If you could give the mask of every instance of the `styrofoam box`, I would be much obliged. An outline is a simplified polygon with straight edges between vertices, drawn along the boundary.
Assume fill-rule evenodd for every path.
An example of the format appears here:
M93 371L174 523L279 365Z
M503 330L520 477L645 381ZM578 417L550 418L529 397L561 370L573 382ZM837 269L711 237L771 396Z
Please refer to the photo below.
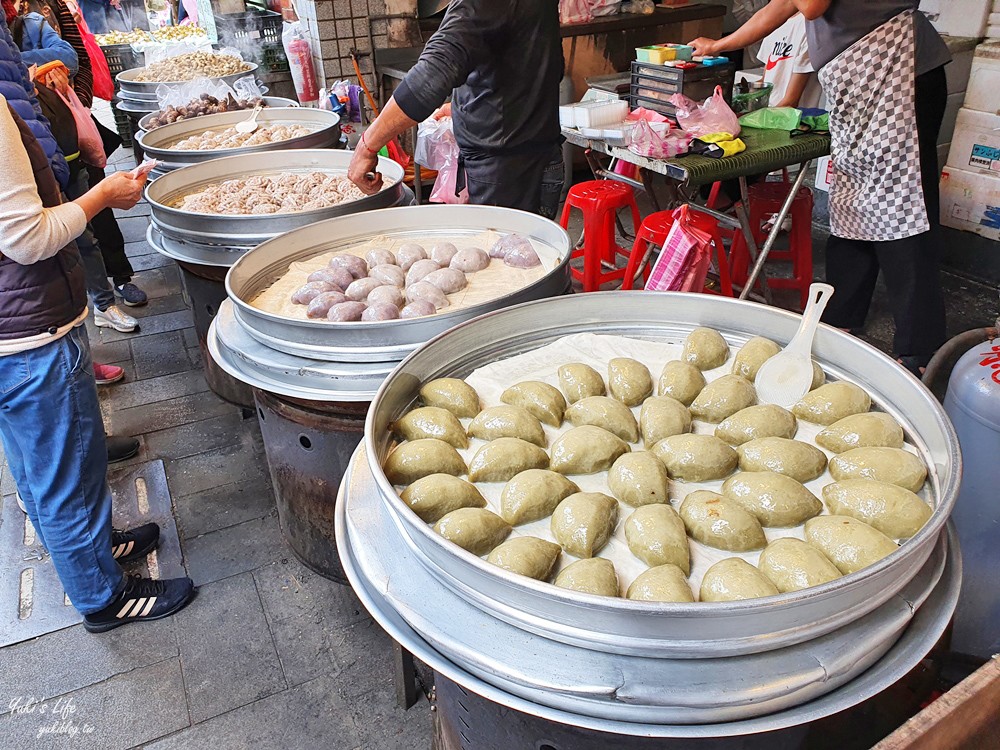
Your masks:
M994 113L1000 110L1000 55L1000 41L991 41L979 45L976 49L972 64L964 107L968 109Z
M963 108L959 111L947 164L947 166L970 171L992 173L1000 176L1000 115Z
M949 167L943 171L941 181L941 223L945 226L972 232L995 241L1000 240L1000 174L976 173Z
M954 36L977 37L984 36L987 18L991 10L992 3L988 0L923 0L920 4L920 9L927 13L936 29L941 33Z

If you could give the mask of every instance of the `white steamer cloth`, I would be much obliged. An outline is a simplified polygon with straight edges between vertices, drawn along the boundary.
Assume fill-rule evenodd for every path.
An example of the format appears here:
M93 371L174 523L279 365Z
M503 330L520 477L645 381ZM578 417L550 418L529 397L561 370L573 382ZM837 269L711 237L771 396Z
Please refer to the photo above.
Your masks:
M831 234L841 238L871 241L891 241L916 235L930 230L922 186L915 106L915 40L913 11L906 11L892 19L857 42L821 69L818 75L829 100L831 147L834 175L830 191Z

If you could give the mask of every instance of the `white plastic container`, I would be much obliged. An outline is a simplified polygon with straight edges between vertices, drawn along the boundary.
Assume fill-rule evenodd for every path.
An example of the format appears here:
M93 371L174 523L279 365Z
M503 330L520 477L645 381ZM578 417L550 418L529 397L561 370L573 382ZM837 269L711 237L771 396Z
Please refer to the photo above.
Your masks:
M963 106L968 109L984 112L996 113L1000 108L1000 97L998 93L1000 89L1000 41L990 41L979 45L975 51Z
M623 121L628 114L629 109L628 103L622 100L607 102L591 102L579 105L575 111L576 127L597 128L612 125Z

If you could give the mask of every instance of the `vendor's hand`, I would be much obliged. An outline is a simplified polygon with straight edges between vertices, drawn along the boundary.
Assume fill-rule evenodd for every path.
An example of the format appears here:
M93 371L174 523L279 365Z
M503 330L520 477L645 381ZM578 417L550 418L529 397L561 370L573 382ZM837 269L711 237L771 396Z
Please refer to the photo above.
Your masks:
M432 118L435 120L439 120L448 117L452 117L452 104L449 102L440 107L438 110L433 113Z
M121 9L121 0L109 0L109 2L110 6L116 9Z
M101 192L103 200L108 207L126 210L135 206L142 197L142 190L146 182L146 176L137 179L124 172L118 172L102 180L97 187Z
M368 195L374 195L382 189L383 181L382 175L375 170L378 164L378 156L368 151L363 143L359 143L354 152L348 171L348 177L360 190Z
M694 48L694 55L705 57L717 56L721 51L719 41L704 37L700 37L687 44Z
M45 76L46 80L46 85L50 88L62 94L66 94L70 88L70 83L68 75L68 71L65 67L59 66L47 72Z

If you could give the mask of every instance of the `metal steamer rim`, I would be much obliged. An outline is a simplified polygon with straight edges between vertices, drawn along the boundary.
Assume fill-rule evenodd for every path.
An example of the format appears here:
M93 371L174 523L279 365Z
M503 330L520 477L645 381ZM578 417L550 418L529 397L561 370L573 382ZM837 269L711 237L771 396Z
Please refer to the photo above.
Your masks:
M382 404L405 388L412 402L420 383L441 376L462 377L477 366L533 349L569 334L587 331L663 340L679 340L698 324L714 327L730 339L766 335L781 343L791 339L801 316L750 302L676 293L599 292L581 296L527 303L484 315L441 334L404 360L378 391L365 423L365 449L380 493L396 516L407 520L408 533L414 530L426 545L439 549L482 579L493 579L505 589L554 600L564 606L651 616L668 615L687 620L745 615L764 616L801 605L815 604L838 594L872 588L884 574L904 562L911 552L923 550L922 565L955 503L961 475L961 459L954 430L930 392L878 350L845 333L821 325L814 354L826 372L836 377L864 383L874 402L901 423L926 464L934 498L934 513L921 530L888 556L862 570L822 585L766 598L724 603L663 603L613 599L569 591L504 571L439 537L404 504L380 468L389 441L387 423L400 415L379 413ZM880 367L881 387L875 387L871 379L848 375L844 368L830 363L825 355L838 349L843 357ZM938 463L913 420L919 416L923 428L936 430L948 452L947 465ZM871 611L895 592L874 588L873 595L882 599L866 599L859 611ZM886 394L905 394L925 412L919 414L888 399ZM767 316L770 330L741 330L733 325ZM736 653L749 647L765 647L752 635L733 643ZM432 563L445 583L456 577L448 566ZM451 360L437 351L448 346L461 353ZM671 307L683 310L682 323L671 321ZM794 628L786 634L784 642L795 642L799 636ZM489 329L489 341L477 336L480 329ZM947 468L947 483L942 485L940 473ZM783 645L781 640L766 645L771 649Z
M511 709L563 724L590 730L624 735L667 738L716 738L763 733L799 726L843 711L882 691L900 679L918 663L940 638L956 605L960 586L961 563L953 527L947 526L947 561L944 575L898 639L875 665L842 686L814 700L777 712L743 720L705 724L649 724L604 719L541 704L513 694L467 671L440 653L406 622L396 610L386 592L376 590L362 574L353 550L347 521L348 505L346 498L357 467L363 463L360 446L345 475L337 499L335 518L336 538L344 570L359 599L391 637L415 656L439 673L481 696Z

